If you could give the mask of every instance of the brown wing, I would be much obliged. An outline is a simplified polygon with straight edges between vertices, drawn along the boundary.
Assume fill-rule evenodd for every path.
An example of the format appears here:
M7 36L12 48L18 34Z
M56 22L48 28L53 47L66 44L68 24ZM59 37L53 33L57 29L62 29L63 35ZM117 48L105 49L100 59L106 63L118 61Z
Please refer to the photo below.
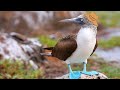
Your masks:
M96 38L96 43L92 53L90 56L94 53L98 45L97 40Z
M70 35L66 37L59 40L59 41L55 46L52 51L52 56L57 58L61 60L65 60L64 61L69 57L70 57L72 53L76 50L77 46L77 44L74 36L73 36Z

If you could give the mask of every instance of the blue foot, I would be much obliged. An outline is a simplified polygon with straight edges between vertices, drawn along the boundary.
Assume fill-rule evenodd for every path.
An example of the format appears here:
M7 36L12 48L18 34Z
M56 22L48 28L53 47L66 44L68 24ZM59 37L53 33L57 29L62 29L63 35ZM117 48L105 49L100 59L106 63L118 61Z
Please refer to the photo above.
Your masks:
M69 78L72 79L77 79L81 77L81 72L79 71L74 71L70 73L69 74Z
M83 74L90 75L98 75L100 73L96 71L89 71L91 72L86 71L82 71Z

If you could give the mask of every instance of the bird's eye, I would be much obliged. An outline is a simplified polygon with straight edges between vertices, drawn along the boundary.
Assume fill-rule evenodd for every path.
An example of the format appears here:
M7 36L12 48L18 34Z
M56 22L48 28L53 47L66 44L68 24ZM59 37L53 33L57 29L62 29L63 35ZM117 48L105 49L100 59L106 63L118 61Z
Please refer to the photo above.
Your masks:
M83 21L83 18L81 18L81 21Z
M85 23L83 18L77 18L76 21L78 23L81 25L84 25Z
M83 21L83 18L77 18L76 21Z

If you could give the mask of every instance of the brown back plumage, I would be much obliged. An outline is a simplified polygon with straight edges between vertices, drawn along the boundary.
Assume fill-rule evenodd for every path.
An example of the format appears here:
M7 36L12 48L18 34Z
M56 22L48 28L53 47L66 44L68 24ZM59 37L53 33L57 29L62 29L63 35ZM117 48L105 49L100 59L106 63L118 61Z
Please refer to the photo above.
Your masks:
M52 51L52 56L57 58L61 60L65 60L64 61L69 57L70 57L72 53L76 50L77 46L76 40L75 39L75 35L69 35L65 37L59 40L59 41L55 46Z

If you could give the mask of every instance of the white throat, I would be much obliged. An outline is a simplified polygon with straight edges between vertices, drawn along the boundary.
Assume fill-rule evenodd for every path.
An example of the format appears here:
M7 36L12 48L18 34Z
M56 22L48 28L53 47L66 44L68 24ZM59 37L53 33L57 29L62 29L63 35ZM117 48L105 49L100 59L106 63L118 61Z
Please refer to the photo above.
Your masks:
M77 39L76 39L79 44L79 40L81 43L81 40L85 42L89 41L88 42L92 39L95 38L96 38L97 30L96 28L86 27L82 27L79 31L77 35Z

